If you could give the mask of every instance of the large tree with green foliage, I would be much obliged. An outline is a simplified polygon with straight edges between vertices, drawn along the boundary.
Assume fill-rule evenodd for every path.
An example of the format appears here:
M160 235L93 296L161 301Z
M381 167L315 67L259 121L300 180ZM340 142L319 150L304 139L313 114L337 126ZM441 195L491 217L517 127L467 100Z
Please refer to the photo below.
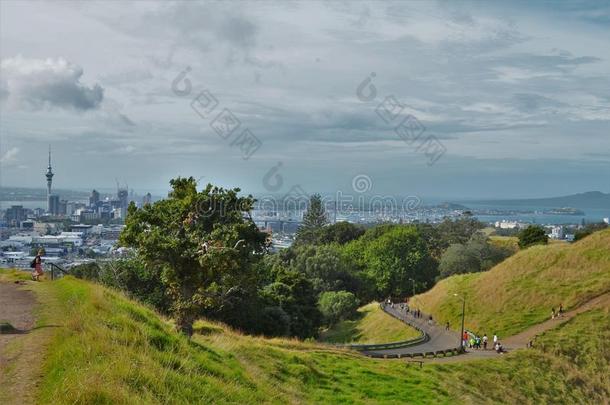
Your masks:
M204 190L197 191L197 182L192 177L175 179L170 182L172 189L167 198L139 209L133 203L129 207L125 228L120 237L120 244L136 249L138 259L148 268L162 269L161 278L172 299L171 310L179 330L188 335L192 334L192 324L205 308L217 304L232 287L245 282L243 277L248 277L250 266L264 250L265 234L260 232L248 214L254 202L251 196L239 196L239 188L227 190L208 184Z
M439 264L440 278L444 278L454 274L458 274L485 271L494 266L512 254L511 250L493 245L487 236L481 232L477 232L464 244L453 244L443 252Z
M346 291L329 291L321 294L318 304L320 310L328 325L333 325L340 321L351 318L356 315L359 304L359 300L353 293Z
M314 194L310 198L307 210L304 215L302 223L297 230L295 242L298 243L315 243L318 234L321 229L328 224L328 218L327 220L324 204L320 195L318 194Z
M533 245L540 244L548 244L548 237L545 231L541 226L537 225L532 225L519 232L519 241L518 243L520 248L526 248Z
M404 297L412 294L414 283L416 291L421 292L432 286L435 278L438 273L436 262L431 256L424 239L414 226L389 226L384 228L384 232L374 228L369 231L362 237L346 246L346 253L356 261L360 268L360 276L369 287L373 289L373 298L381 299L390 295L396 297Z

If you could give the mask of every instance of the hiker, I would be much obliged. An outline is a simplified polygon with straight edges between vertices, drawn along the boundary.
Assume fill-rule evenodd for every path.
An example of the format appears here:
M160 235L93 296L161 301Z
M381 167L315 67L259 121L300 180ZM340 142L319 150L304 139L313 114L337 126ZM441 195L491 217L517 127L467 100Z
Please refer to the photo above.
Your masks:
M41 248L32 262L31 266L33 266L34 270L32 273L32 279L35 281L39 281L40 277L45 273L43 273L42 264L42 256L44 252Z
M450 328L450 323L448 322L446 322L445 330L448 331Z
M481 340L479 336L476 336L475 339L474 347L477 349L480 349L481 347Z
M493 341L493 345L495 349L496 344L497 344L499 339L498 338L497 334L495 333L494 332Z
M555 310L556 309L552 308L552 313L551 318L552 320L555 319L556 313L555 314Z
M503 346L499 343L501 342L496 342L495 346L494 347L497 353L500 354L504 353L504 351Z
M474 338L472 337L470 337L469 342L469 348L474 348L475 342Z
M431 315L429 317L428 324L431 325L433 324L433 319Z
M468 334L465 330L462 337L463 343L463 347L466 348L468 344Z
M564 311L563 312L563 308L562 304L559 305L558 316L562 316Z
M483 340L483 349L486 350L487 350L487 348L488 338L486 334L484 334L483 337L482 342Z

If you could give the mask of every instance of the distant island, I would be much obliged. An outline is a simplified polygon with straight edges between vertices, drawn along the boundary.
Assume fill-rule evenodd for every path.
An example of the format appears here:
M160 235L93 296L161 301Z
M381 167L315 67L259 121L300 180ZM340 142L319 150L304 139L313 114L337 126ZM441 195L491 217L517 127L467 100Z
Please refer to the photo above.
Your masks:
M590 191L571 195L556 197L528 199L486 200L477 200L463 201L460 203L469 204L467 203L503 206L512 206L516 207L525 206L529 206L548 207L556 211L560 214L577 215L580 214L573 214L569 210L592 208L600 209L603 208L610 208L610 193L605 193L598 191ZM555 208L557 207L571 207L569 208ZM566 212L560 212L565 209L569 211Z

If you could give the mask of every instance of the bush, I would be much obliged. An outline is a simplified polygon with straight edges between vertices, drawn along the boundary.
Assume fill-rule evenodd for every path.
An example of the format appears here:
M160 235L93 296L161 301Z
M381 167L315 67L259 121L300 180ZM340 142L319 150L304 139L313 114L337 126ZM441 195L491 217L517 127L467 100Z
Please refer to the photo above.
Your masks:
M260 318L260 333L266 336L287 336L290 332L290 317L283 309L277 306L263 308Z
M351 318L355 315L359 305L359 301L353 293L345 291L339 291L335 292L325 292L321 294L318 304L320 311L329 325L334 324L342 320Z
M537 225L533 225L526 228L519 233L519 247L523 249L530 246L538 244L548 244L548 237L544 229L540 226Z
M70 274L78 278L95 281L98 281L100 276L101 270L97 263L92 262L90 263L86 263L74 266L70 270Z

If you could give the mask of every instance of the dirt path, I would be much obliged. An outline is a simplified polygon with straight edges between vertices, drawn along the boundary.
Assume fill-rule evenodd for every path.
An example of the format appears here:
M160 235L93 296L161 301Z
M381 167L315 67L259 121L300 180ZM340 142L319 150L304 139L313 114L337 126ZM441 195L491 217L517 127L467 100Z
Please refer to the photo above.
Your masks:
M35 319L33 312L36 302L35 294L27 288L29 283L21 281L8 283L0 281L0 323L2 327L0 335L0 403L4 404L17 403L22 404L32 402L31 393L32 381L35 381L32 374L36 368L34 365L39 364L39 351L35 346L35 333L30 333L34 327Z

